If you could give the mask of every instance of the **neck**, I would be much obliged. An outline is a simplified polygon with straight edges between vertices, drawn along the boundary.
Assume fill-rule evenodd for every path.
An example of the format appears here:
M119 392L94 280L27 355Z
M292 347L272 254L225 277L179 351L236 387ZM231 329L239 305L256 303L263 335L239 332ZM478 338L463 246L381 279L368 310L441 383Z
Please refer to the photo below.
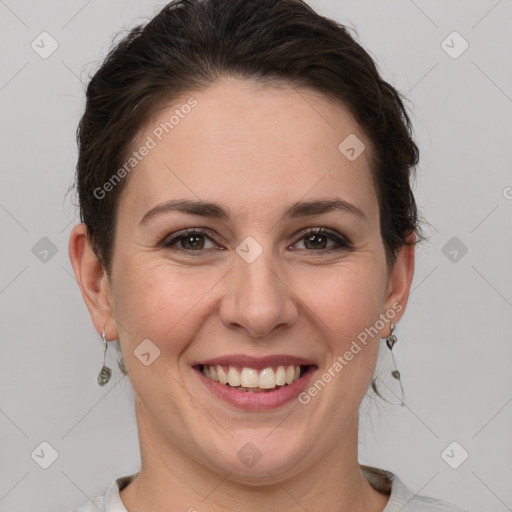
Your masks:
M176 443L171 445L168 437L164 439L148 418L139 421L139 437L141 449L141 469L136 478L120 492L121 499L129 512L143 512L168 510L171 504L173 510L220 512L275 510L286 512L310 510L321 510L325 512L382 512L390 497L373 489L360 469L357 457L357 439L358 419L356 415L339 437L338 443L305 467L285 474L263 476L256 479L239 478L232 472L223 472L214 467L207 467L202 459L196 460L186 452L188 447Z

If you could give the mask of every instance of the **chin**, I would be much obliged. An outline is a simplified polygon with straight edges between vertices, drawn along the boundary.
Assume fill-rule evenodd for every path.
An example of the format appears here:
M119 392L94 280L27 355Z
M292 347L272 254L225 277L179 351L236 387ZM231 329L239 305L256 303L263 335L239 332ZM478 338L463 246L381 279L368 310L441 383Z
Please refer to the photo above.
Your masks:
M250 433L246 432L236 434L231 438L226 439L212 451L212 443L208 443L201 448L207 451L204 456L216 469L229 474L229 479L248 485L262 486L266 483L275 485L275 478L279 475L288 477L299 471L307 452L311 453L312 447L308 448L304 443L305 435L300 436L302 440L296 439L286 430L270 429L259 430L251 429Z

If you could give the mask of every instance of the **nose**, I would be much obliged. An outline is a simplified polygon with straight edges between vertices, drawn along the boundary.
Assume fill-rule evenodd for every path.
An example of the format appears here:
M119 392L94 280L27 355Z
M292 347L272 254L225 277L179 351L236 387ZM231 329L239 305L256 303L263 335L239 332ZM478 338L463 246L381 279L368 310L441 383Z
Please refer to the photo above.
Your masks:
M237 256L233 267L227 276L226 291L220 307L219 314L222 322L228 329L236 329L253 338L267 338L280 328L292 326L298 320L298 306L299 302L292 289L290 282L276 264L271 261L271 254L268 258L265 251L254 261L249 263L242 258Z

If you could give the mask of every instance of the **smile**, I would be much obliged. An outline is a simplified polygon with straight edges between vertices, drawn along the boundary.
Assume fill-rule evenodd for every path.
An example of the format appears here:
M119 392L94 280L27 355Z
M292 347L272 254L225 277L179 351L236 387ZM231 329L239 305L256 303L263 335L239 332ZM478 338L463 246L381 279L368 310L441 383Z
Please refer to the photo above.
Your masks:
M216 365L216 366L201 365L201 370L204 376L223 385L227 385L240 391L249 392L266 392L283 386L290 385L297 381L307 370L308 366L292 365L281 365L276 368L269 367L265 368L260 371L254 368Z
M289 356L272 356L260 358L241 356L227 356L208 361L192 364L193 369L209 393L224 402L239 409L250 411L272 410L294 401L298 403L298 396L306 387L309 381L318 368L311 360Z

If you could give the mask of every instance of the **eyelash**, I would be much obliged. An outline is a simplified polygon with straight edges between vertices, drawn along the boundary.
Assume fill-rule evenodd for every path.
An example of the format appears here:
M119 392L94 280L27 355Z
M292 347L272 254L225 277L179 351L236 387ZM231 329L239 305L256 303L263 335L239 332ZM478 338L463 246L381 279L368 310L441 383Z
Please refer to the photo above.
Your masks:
M309 235L323 235L336 243L339 247L317 250L302 249L308 252L313 252L318 254L322 254L344 250L352 250L352 245L348 239L339 235L334 231L324 228L313 228L302 233L295 243L303 240ZM166 236L160 243L165 249L173 249L173 246L182 239L193 234L202 235L216 243L213 234L208 230L203 230L194 228L190 228L177 233L170 238ZM179 247L174 249L175 250L189 254L192 253L202 253L207 249L193 250L184 249Z

